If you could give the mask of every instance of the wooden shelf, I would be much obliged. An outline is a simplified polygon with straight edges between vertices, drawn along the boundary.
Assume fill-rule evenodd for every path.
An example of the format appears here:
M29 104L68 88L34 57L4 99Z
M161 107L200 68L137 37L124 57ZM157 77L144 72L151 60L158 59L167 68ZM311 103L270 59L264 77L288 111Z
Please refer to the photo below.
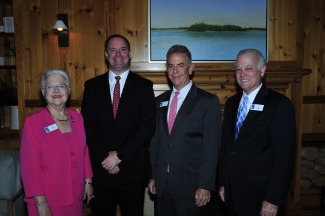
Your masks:
M0 65L0 69L16 69L16 65Z
M0 130L0 140L12 140L19 139L19 131L18 129L2 128Z
M318 143L323 142L325 145L325 133L303 133L302 136L302 142L307 142Z
M318 189L309 189L301 190L301 200L300 200L302 207L303 210L302 211L311 215L319 215L320 203L320 193L321 189L320 188Z
M12 85L16 87L17 83L16 82L17 78L16 77L16 66L14 62L10 59L15 56L15 32L6 33L8 32L0 32L1 44L3 51L2 56L8 58L10 65L0 65L0 73L3 73L1 77L8 85ZM20 144L20 131L8 128L0 128L0 148L19 148ZM13 17L13 0L0 0L0 5L2 13L0 18L7 17ZM6 78L3 74L4 74L9 76L8 80L4 78ZM8 124L3 124L6 125Z
M0 0L0 5L9 6L7 5L11 6L12 4L12 0Z
M318 95L316 96L303 96L303 104L325 104L325 95Z
M8 128L4 128L0 129L0 148L19 148L20 144L19 130L15 130Z
M14 37L16 35L13 33L0 32L0 36L10 37Z

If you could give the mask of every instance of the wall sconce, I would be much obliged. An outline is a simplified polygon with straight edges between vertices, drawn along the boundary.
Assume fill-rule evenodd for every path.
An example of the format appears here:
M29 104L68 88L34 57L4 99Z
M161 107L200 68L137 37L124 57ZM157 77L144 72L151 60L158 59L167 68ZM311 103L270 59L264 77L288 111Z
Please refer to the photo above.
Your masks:
M68 15L66 14L57 14L57 20L55 24L52 28L53 31L57 33L58 37L58 46L61 47L69 47L69 32L68 19Z
M62 20L57 20L54 26L53 25L53 30L61 31L66 30L68 30L67 26L66 26Z

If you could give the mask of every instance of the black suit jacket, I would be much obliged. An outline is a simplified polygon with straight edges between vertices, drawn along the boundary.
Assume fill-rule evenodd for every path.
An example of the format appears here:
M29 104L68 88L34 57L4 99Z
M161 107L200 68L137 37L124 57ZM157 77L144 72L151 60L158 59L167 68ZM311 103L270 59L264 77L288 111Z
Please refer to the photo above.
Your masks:
M152 167L153 178L156 184L156 192L157 196L161 196L163 192L168 174L169 185L175 191L175 195L180 198L194 198L195 192L197 188L201 188L214 191L215 189L216 168L218 160L219 149L221 138L221 115L218 97L203 90L198 88L193 84L177 114L171 134L168 133L167 118L168 106L160 103L170 100L171 91L165 92L156 99L157 108L156 125L156 132L150 144L150 152ZM170 171L167 175L167 164L169 164Z
M235 128L238 107L243 93L237 94L227 100L225 108L223 125L220 170L220 185L225 187L225 191L226 201L231 196L234 203L235 209L243 215L255 208L258 213L261 208L263 199L275 205L284 205L287 197L287 192L292 175L296 141L296 131L294 111L291 101L286 97L279 93L267 88L263 85L257 95L253 103L256 104L264 105L263 110L259 111L250 110L235 141Z
M114 120L108 77L108 73L99 76L91 79L85 82L85 88L83 98L82 109L81 109L84 119L87 141L89 148L94 176L94 182L98 184L109 184L113 175L109 174L102 166L101 163L108 155L108 151L118 151L124 157L122 161L119 165L120 171L117 175L120 181L131 182L136 182L141 181L148 177L149 155L148 149L150 140L154 134L155 126L155 99L153 89L153 83L130 71L125 84L121 97L117 113L116 119Z

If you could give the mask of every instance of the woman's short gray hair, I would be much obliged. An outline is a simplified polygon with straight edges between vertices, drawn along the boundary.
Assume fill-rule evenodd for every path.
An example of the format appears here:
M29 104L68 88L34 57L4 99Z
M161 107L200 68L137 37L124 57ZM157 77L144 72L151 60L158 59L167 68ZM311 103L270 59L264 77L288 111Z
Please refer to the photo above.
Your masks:
M62 70L58 69L55 69L46 71L41 75L40 80L40 84L41 92L46 87L46 83L47 79L50 75L56 74L60 75L65 79L65 83L67 86L68 93L70 94L70 91L71 81L68 73Z

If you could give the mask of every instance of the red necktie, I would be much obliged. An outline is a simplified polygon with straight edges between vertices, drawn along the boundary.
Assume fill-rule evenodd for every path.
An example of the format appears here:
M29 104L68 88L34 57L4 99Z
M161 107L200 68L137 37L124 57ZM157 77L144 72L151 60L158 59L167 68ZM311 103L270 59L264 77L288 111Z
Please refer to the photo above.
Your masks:
M169 134L170 134L174 123L176 118L177 112L178 100L177 98L179 94L178 90L173 97L171 102L169 114L168 119L168 128ZM167 165L167 170L168 174L170 171L170 167L168 163Z
M177 98L179 94L179 92L175 92L175 94L173 98L171 103L169 115L168 120L168 128L170 134L175 120L176 119L177 109Z
M120 85L119 81L121 78L120 76L116 76L115 79L116 79L116 83L114 88L113 101L113 110L114 120L116 117L117 112L120 99Z

